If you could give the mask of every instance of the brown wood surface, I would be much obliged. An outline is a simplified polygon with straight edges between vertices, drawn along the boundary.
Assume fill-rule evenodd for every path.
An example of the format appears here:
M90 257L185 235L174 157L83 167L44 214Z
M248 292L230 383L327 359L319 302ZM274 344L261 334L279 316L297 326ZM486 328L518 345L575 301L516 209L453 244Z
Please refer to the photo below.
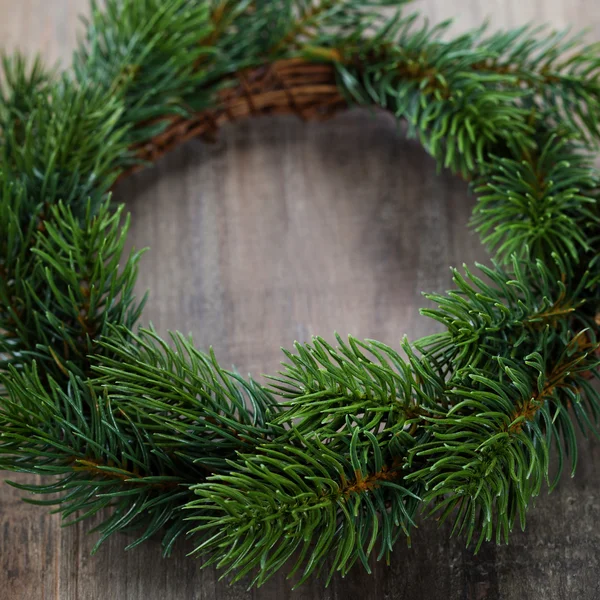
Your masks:
M318 333L331 340L335 330L397 345L404 333L413 339L436 329L417 312L424 304L419 291L443 291L450 286L449 266L486 258L486 254L467 225L473 202L461 181L437 173L434 165L416 143L406 140L389 117L353 111L325 124L303 124L292 118L262 119L227 127L213 146L194 141L162 159L156 167L120 184L116 198L127 203L133 217L132 244L152 247L142 263L139 289L152 291L143 321L152 321L162 334L171 328L193 333L199 347L213 345L222 363L254 374L276 371L281 355L278 348ZM526 533L514 532L510 546L486 545L476 557L429 521L416 530L412 549L398 547L390 567L378 563L370 577L359 567L347 579L335 578L329 589L318 579L293 593L282 575L254 592L220 582L213 569L201 570L198 562L184 556L189 547L181 544L171 559L162 560L158 541L124 554L126 536L116 535L94 557L89 554L95 540L88 523L62 530L58 516L20 501L21 493L4 484L0 488L0 600L42 599L63 600L186 600L385 599L438 600L600 598L600 443L583 441L579 469L573 480L566 476L555 494L541 496L530 513ZM600 39L600 5L597 0L426 0L416 5L435 21L451 15L458 17L457 30L478 24L487 16L495 29L532 21L591 28L590 39ZM79 27L76 16L87 7L79 0L0 0L0 47L42 53L48 62L68 61Z

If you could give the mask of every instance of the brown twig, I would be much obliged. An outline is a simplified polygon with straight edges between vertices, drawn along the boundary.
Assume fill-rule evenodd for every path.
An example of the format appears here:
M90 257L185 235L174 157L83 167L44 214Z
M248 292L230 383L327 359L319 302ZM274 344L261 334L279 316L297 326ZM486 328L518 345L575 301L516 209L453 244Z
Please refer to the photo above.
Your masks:
M139 473L129 471L121 467L116 467L117 470L113 470L115 466L110 463L106 464L100 460L88 458L85 459L77 458L72 459L72 470L80 472L86 472L95 477L102 477L108 479L115 479L131 485L143 485L162 490L173 489L179 486L179 482L174 481L163 483L153 483L149 484L142 481Z
M350 482L342 481L342 494L347 495L354 493L362 493L370 491L377 488L385 481L392 481L401 477L401 460L395 459L391 466L384 465L380 471L371 475L363 476L362 471L355 471L355 480Z
M520 434L526 422L533 420L546 401L559 389L570 389L578 392L576 384L571 380L571 376L577 372L577 366L581 359L588 354L597 350L597 344L593 343L586 334L576 336L572 343L578 345L578 352L574 355L559 361L546 376L546 380L541 390L535 392L518 406L511 417L511 424L507 431ZM584 378L586 372L580 371Z
M304 120L325 120L347 105L336 83L334 66L329 64L313 63L300 59L285 59L254 69L244 71L231 78L231 85L219 93L216 107L198 113L191 118L173 118L163 132L151 139L131 148L137 159L143 163L152 163L176 147L193 138L212 136L226 123L260 115L285 115L294 114ZM140 170L144 165L140 164L121 174L120 179Z

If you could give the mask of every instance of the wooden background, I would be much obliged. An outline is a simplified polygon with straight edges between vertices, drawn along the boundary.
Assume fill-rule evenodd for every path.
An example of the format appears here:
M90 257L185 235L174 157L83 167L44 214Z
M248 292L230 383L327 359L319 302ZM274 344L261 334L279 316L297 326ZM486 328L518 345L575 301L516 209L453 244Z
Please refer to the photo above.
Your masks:
M414 338L434 331L434 325L418 315L422 291L444 291L450 286L449 266L486 258L476 236L466 228L473 202L463 183L446 175L437 176L433 163L414 142L406 141L389 118L354 111L323 125L304 125L291 118L254 121L226 128L214 146L194 141L162 160L158 166L123 183L117 191L118 200L126 202L133 216L132 244L152 247L142 263L140 290L153 290L145 315L163 334L170 328L194 333L198 346L213 345L222 363L255 374L276 371L281 355L277 349L317 333L331 339L335 330L396 345L404 333ZM413 548L397 547L391 568L377 564L371 577L359 568L345 579L336 578L328 589L317 579L295 593L282 576L254 592L219 582L214 570L201 570L198 562L185 558L185 544L168 560L161 559L158 541L124 554L125 536L116 536L91 558L94 535L88 535L89 523L63 530L58 517L20 502L20 493L5 485L0 486L0 599L107 600L237 600L432 599L598 599L600 590L600 444L582 442L580 467L574 480L565 479L554 495L540 497L530 515L526 533L515 532L510 547L485 546L477 558L432 523L426 523L415 533ZM590 39L600 39L600 4L595 0L423 0L416 5L435 21L452 15L457 17L456 31L476 25L489 16L494 29L532 21L590 29ZM42 53L48 62L68 62L79 28L77 15L87 7L81 0L0 0L0 47Z

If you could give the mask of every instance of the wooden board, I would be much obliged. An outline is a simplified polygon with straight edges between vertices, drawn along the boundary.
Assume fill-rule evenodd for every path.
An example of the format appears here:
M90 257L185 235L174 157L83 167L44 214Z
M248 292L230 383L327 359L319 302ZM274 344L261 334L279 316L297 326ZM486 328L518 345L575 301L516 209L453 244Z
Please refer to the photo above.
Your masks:
M143 320L151 320L162 334L171 328L193 333L199 347L213 345L222 363L254 374L276 371L281 355L278 348L318 333L331 340L335 330L396 345L405 332L412 338L432 332L435 327L417 312L424 304L419 291L444 291L450 287L449 266L486 258L476 236L466 228L473 202L463 183L446 175L437 176L434 164L414 142L404 140L390 117L353 111L323 125L305 125L291 118L259 120L226 128L215 145L192 142L117 188L117 200L126 202L133 217L132 244L152 247L142 263L139 290L153 290ZM390 567L378 563L370 577L359 567L345 579L336 578L328 589L317 579L293 594L282 575L255 592L219 582L215 572L184 556L189 547L182 545L169 560L162 560L157 541L125 554L126 536L115 536L93 557L89 523L62 530L58 517L20 502L20 493L5 485L0 488L0 599L129 600L355 599L530 599L600 599L600 443L582 442L580 466L574 481L566 477L555 494L540 497L530 514L526 533L516 532L509 547L486 545L476 558L431 521L416 530L412 549L398 547ZM494 29L532 21L591 28L590 39L600 39L600 6L596 0L454 0L427 0L418 4L435 22L454 14L458 19L456 31L479 23L488 15ZM0 0L0 46L43 54L49 63L61 58L67 64L78 31L77 14L86 7L77 0Z

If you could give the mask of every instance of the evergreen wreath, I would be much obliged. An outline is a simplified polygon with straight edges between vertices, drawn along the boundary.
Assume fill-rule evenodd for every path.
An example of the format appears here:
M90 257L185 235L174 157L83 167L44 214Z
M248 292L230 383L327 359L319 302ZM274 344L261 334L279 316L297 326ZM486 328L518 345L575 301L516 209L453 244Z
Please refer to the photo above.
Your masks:
M368 570L370 556L388 559L396 541L409 535L418 512L453 521L452 533L462 533L477 550L485 540L505 541L545 483L554 488L566 461L573 472L577 462L576 427L595 432L600 412L600 397L591 380L597 376L600 219L597 172L591 164L600 136L600 48L564 34L526 27L490 35L485 27L447 40L448 22L433 27L403 12L404 0L108 0L102 9L95 5L70 73L56 74L19 56L5 57L0 109L1 152L0 245L0 469L47 476L42 483L16 486L44 497L71 523L102 512L98 545L117 531L138 530L134 547L161 531L166 555L183 533L192 536L196 550L237 580L248 575L259 585L293 558L287 570L301 583L324 566L343 575L358 561ZM165 342L151 329L135 329L143 304L133 293L141 253L123 254L128 222L109 200L114 183L191 137L212 137L223 123L255 115L293 113L305 119L323 119L351 105L380 107L394 114L442 166L468 179L478 199L473 224L493 253L493 265L454 271L454 291L426 297L438 306L421 311L441 324L444 331L394 349L376 341L338 338L336 348L320 338L286 351L282 371L265 386L220 367L213 353L204 354L178 332ZM378 10L385 4L398 6L395 17Z

